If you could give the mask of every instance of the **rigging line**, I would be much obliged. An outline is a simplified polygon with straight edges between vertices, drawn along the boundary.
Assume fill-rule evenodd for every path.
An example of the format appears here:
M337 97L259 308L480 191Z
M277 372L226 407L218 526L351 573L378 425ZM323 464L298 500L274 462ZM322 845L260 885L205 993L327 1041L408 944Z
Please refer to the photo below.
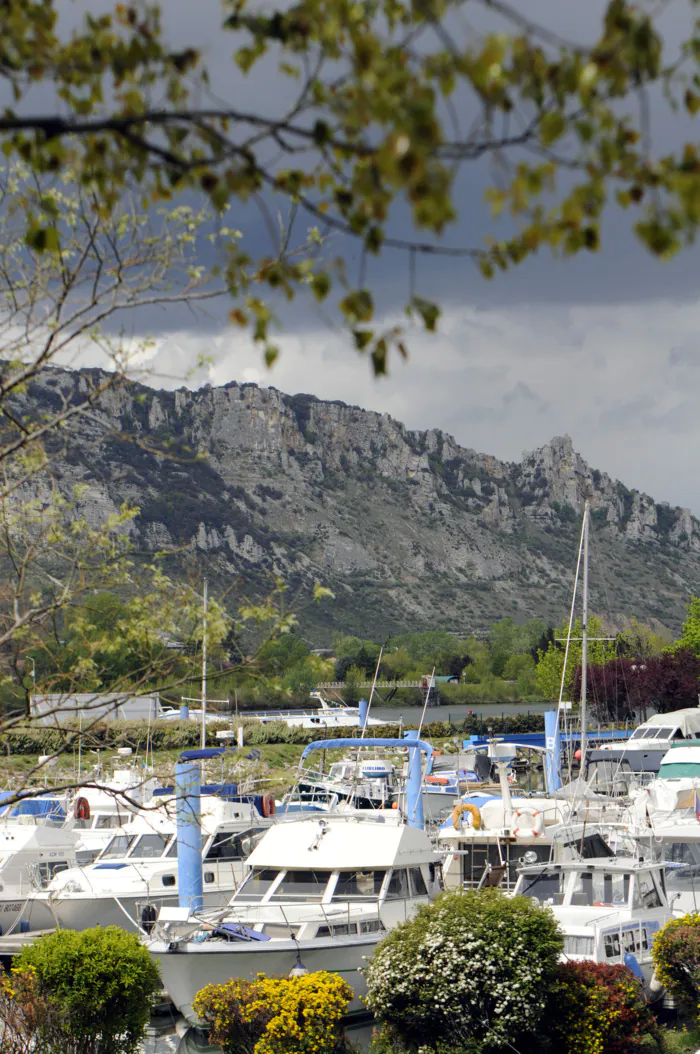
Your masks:
M434 681L436 666L434 666L432 672L426 691L426 695L418 730L417 738L420 739L420 737L424 721L431 690L434 686Z

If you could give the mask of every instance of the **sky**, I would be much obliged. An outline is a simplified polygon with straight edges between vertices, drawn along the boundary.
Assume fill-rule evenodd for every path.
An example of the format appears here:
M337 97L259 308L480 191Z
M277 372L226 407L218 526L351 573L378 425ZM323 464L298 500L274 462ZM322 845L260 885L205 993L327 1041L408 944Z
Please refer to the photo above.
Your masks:
M418 291L439 298L444 312L436 337L408 329L409 362L391 361L389 378L374 380L367 361L355 353L331 316L307 301L284 314L275 337L283 352L273 370L265 369L259 352L239 329L227 326L224 309L193 322L187 313L154 311L131 322L135 337L146 332L155 339L151 362L155 386L252 381L291 393L306 392L392 414L411 428L441 428L465 446L511 460L565 432L591 465L661 500L685 506L700 516L700 474L695 467L700 438L700 253L692 248L668 264L653 260L629 232L625 215L612 213L600 253L562 262L544 254L487 283L470 264L444 260L419 261ZM204 49L217 93L272 111L280 104L280 81L261 74L245 82L232 72L230 40L217 31L218 3L206 0L194 5L164 0L166 27L172 39L196 43ZM601 8L601 0L528 0L527 15L574 40L591 40ZM489 227L482 193L489 173L484 168L471 171L457 185L460 220L451 240L478 242ZM408 291L407 262L397 254L388 254L370 265L366 276L388 321L394 319ZM697 129L653 101L654 148L661 151L683 139L697 139ZM265 230L257 210L249 206L229 214L227 224L240 226L251 246L264 248ZM665 10L663 28L671 49L689 26L687 0L672 0ZM356 259L355 249L338 241L329 248L347 254L351 271ZM207 369L191 370L199 353L213 356ZM394 229L403 229L408 219L399 211L393 217Z

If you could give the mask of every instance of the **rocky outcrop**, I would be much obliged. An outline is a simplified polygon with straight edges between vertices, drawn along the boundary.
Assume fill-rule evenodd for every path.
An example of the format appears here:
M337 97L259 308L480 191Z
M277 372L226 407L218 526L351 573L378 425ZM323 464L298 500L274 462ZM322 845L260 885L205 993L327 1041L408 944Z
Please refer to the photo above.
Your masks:
M303 595L316 578L333 587L337 600L320 611L310 607L304 616L325 640L335 627L380 637L401 628L439 625L460 630L475 629L502 615L560 617L567 608L582 504L590 500L594 530L593 602L611 618L653 617L676 629L690 592L700 590L700 525L689 511L658 503L588 466L565 435L509 464L460 446L441 430L411 431L389 416L305 395L288 396L274 389L233 383L224 387L166 392L126 383L106 392L98 407L74 425L68 446L55 454L55 470L63 487L85 484L84 514L100 518L127 501L141 508L131 533L141 550L170 550L174 567L184 559L205 564L212 575L246 593L261 592L281 574ZM49 370L28 393L34 408L76 395L88 383L84 374Z

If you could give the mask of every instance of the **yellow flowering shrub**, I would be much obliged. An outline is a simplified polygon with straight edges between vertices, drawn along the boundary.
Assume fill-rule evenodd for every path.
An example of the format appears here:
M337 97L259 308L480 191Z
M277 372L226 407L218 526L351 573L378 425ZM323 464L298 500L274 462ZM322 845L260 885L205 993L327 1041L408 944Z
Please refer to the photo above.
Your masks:
M652 952L657 978L685 1011L696 1019L700 1019L700 913L690 913L682 917L670 920L657 935L652 948Z
M343 1040L340 1023L353 996L353 990L339 975L319 970L301 977L269 977L260 973L254 981L235 979L221 985L208 985L197 993L193 1005L195 1012L210 1029L212 1043L220 1046L225 1054L322 1054L342 1048Z

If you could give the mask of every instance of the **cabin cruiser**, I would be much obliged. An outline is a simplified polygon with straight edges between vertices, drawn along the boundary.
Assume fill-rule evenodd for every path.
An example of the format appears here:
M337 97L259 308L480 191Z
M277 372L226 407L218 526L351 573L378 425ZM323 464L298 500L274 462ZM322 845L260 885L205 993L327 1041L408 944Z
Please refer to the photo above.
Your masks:
M158 781L144 772L140 767L120 766L106 777L99 770L92 781L88 781L77 790L70 810L72 815L67 821L67 826L80 833L76 849L79 865L87 864L95 860L111 839L114 829L123 827L144 807L148 805L159 788Z
M390 809L398 800L401 784L395 765L391 761L381 758L368 758L364 760L357 756L331 763L328 774L308 768L300 774L294 787L283 799L281 809L285 814L314 811L328 811L347 804L356 809Z
M349 1013L364 1009L359 999L367 990L360 968L387 931L409 917L441 888L440 859L423 829L408 825L398 810L382 811L359 810L298 819L271 827L249 858L250 873L224 912L189 914L188 909L162 909L148 947L158 964L164 986L178 1009L190 1023L198 1023L191 1004L197 992L207 984L222 983L234 977L253 978L259 973L287 976L296 963L301 970L341 972L356 993Z
M651 862L604 858L522 867L514 894L529 897L541 904L549 906L564 935L563 961L592 961L612 965L623 964L629 966L650 991L654 968L651 952L653 940L660 929L673 916L667 898L663 865Z
M700 706L663 714L657 714L640 724L626 741L600 745L587 751L585 776L591 787L601 793L619 796L629 795L640 786L646 786L657 776L666 754L671 747L700 745Z
M62 928L81 930L97 925L115 925L132 932L149 931L162 905L178 903L177 833L175 820L164 811L156 809L138 814L126 825L111 832L111 840L92 864L61 870L45 888L29 897L26 916L30 928L39 929L38 921ZM203 795L201 799L204 903L211 908L224 906L244 877L244 863L270 820L262 816L255 799L231 798ZM46 923L47 911L52 922Z
M77 835L64 827L65 813L60 799L51 797L24 799L6 807L0 821L0 935L29 930L28 901L31 894L47 887L55 876L75 865ZM50 913L42 909L35 914L36 928L45 928L53 925Z
M268 710L243 712L238 716L246 721L256 721L263 725L275 722L283 722L289 727L316 729L326 728L337 729L356 727L376 727L389 724L400 723L368 717L366 709L359 707L351 707L341 702L326 700L319 691L312 691L310 695L311 705L308 710ZM230 738L235 739L237 735L236 730L218 732L217 737L223 739ZM196 711L190 711L190 717L196 716Z

